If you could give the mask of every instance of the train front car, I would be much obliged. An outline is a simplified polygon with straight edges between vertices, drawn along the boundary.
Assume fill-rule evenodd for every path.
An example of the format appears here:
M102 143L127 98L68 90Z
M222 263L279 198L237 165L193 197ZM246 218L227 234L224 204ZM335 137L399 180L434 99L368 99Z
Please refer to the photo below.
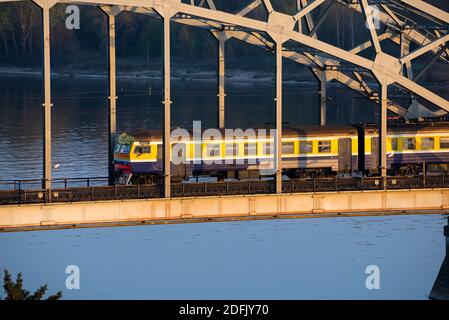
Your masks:
M412 122L410 123L393 123L388 125L386 146L387 148L387 167L389 175L421 175L424 171L429 174L436 173L447 173L449 168L449 122ZM361 154L360 165L367 175L373 175L378 174L379 159L378 144L378 126L370 124L361 127L361 133L365 138L360 140L364 145L365 155Z
M115 182L118 184L134 184L138 183L145 184L150 184L159 182L159 176L162 171L161 163L158 159L158 147L162 143L160 135L156 132L149 131L147 132L130 135L126 133L122 133L117 136L114 153L115 175Z
M131 176L130 156L130 152L134 139L134 138L126 133L122 133L117 135L115 140L116 140L114 151L114 159L115 175L114 180L116 184L127 184Z

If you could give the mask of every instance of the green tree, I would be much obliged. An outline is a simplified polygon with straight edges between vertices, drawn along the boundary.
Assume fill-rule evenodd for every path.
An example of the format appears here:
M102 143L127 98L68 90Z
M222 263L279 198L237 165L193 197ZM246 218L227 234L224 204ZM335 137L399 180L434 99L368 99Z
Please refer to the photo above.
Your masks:
M12 279L11 274L6 270L4 270L4 276L3 278L4 282L3 287L6 294L5 300L42 300L48 288L46 284L42 286L38 289L32 294L28 291L23 288L23 281L22 274L18 273L15 283ZM58 291L57 293L48 297L47 300L59 300L62 296L62 292Z

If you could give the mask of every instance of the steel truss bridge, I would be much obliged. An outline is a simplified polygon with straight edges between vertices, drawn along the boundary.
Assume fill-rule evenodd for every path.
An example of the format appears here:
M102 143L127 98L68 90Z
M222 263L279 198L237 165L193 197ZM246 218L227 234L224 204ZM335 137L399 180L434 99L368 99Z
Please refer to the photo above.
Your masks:
M449 63L449 13L442 10L422 0L391 0L379 1L357 0L295 0L296 12L288 14L277 9L277 3L272 0L241 0L241 9L232 13L221 7L218 0L33 0L42 10L42 22L44 62L43 70L44 86L44 110L45 116L43 189L51 189L51 112L52 106L50 70L50 8L59 3L97 6L108 16L109 60L109 175L111 180L114 167L112 163L113 137L116 132L116 104L117 96L116 85L115 18L124 10L163 19L163 35L164 131L163 137L164 179L163 193L167 198L171 194L169 149L170 131L170 107L171 103L170 76L170 23L175 22L208 30L218 39L218 91L219 127L223 129L225 122L225 44L228 39L234 38L272 52L276 63L276 94L274 98L276 111L276 130L282 132L282 62L284 58L308 67L320 82L321 92L320 123L326 125L326 84L330 81L336 81L378 104L380 110L379 159L381 176L386 180L386 148L387 110L407 119L419 116L441 116L449 113L449 101L417 83L437 60ZM367 24L358 28L368 28L369 38L348 51L319 38L317 30L329 21L328 15L332 6L342 6L347 10L361 14ZM277 164L275 192L282 193L282 173L280 147L282 134L277 134L275 141L275 158ZM411 99L407 105L401 105L387 98L390 85L409 92ZM385 52L384 44L388 40L399 47L397 56ZM423 66L417 68L416 59L429 53L433 57ZM266 19L252 18L252 11L262 8L266 13ZM433 111L418 102L418 97L436 107L439 111ZM367 49L373 51L373 57L368 59L364 53ZM382 29L375 29L375 22L381 22ZM0 2L9 2L22 0L0 0ZM319 15L315 14L320 6Z

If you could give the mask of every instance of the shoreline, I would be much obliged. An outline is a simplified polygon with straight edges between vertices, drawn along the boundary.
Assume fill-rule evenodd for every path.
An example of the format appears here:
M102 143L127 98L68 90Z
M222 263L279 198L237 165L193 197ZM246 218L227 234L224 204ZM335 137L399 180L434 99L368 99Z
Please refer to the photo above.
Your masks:
M197 69L195 70L189 70L185 68L173 70L171 79L175 81L216 81L217 77L216 72L212 70ZM259 71L246 71L239 69L229 69L226 76L233 81L242 82L253 81L270 82L274 82L274 77L267 72ZM74 69L70 71L60 71L52 72L50 76L57 78L99 79L103 79L108 78L108 74L99 72L93 69L85 71L78 69ZM117 70L117 79L126 80L161 80L162 76L161 71L151 69L143 71L124 71ZM42 76L42 69L0 67L0 76L15 76L38 77ZM315 83L315 81L303 80L296 80L288 79L283 82L300 83Z
M248 83L250 81L268 83L274 83L274 75L268 72L260 71L252 71L237 69L233 69L227 70L226 76L227 80L242 84ZM199 68L195 70L189 70L185 68L179 68L172 72L172 81L181 82L187 81L202 82L217 82L217 73L212 70L204 70L204 68ZM100 73L93 69L87 70L73 69L69 71L62 70L50 73L53 78L66 78L92 80L103 80L108 78L108 73ZM116 79L128 81L135 81L162 80L162 76L161 71L153 70L135 71L129 71L123 72L118 69ZM42 73L41 69L10 67L0 67L0 77L12 76L15 77L41 77ZM319 84L310 73L310 75L304 72L295 72L288 75L288 79L283 80L283 84L298 84L308 86ZM449 83L439 81L435 82L424 83L425 86L433 88L447 88ZM344 87L344 85L335 81L330 81L327 86ZM377 85L373 82L367 81L368 84ZM307 79L304 79L305 75Z

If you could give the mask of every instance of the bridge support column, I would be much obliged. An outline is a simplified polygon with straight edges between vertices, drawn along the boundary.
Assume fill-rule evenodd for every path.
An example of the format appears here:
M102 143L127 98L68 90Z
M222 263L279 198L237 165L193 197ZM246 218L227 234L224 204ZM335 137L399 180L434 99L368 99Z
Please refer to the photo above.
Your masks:
M108 175L109 185L114 185L114 176L115 170L113 160L114 162L114 152L116 129L116 102L117 98L116 83L116 33L115 24L116 16L122 11L117 7L105 6L101 8L108 18L108 54L109 74L108 72L109 80L109 112L108 135Z
M448 224L444 228L444 235L446 239L446 254L441 267L430 294L430 299L443 300L449 300L449 217L448 219Z
M388 92L388 84L385 82L379 82L380 89L379 91L380 117L379 136L378 140L379 144L378 150L379 154L378 158L379 160L379 173L383 180L383 186L386 190L387 165L386 145L387 135L387 122Z
M108 14L108 28L109 38L108 36L109 52L108 56L109 64L109 125L108 148L108 175L109 185L114 184L114 172L115 170L113 161L114 159L114 146L116 130L116 102L117 98L116 91L116 46L115 27L115 16L111 14Z
M170 142L171 130L171 81L170 42L170 26L171 18L176 12L169 8L170 6L165 7L163 4L159 7L155 7L155 8L163 20L163 78L164 98L163 102L164 108L163 117L164 115L163 132L163 157L164 183L164 197L168 199L171 195L171 163L170 154L171 146Z
M114 157L115 135L117 132L117 86L116 82L117 78L116 64L115 43L115 17L122 11L119 7L109 6L103 6L99 8L106 14L108 21L108 44L109 50L108 54L109 74L109 104L108 147L108 175L109 185L114 185L114 174L115 170L114 165Z
M320 125L324 126L325 125L326 125L326 111L327 105L326 107L327 99L327 82L326 71L322 69L320 79L319 78L320 83Z
M52 158L51 137L52 133L51 126L51 111L52 107L51 96L51 71L50 48L50 41L51 37L50 32L50 10L54 3L53 1L45 0L37 0L33 1L42 9L42 21L43 43L43 83L44 101L43 105L44 109L44 126L43 149L43 178L42 189L51 189L52 171Z
M218 118L219 128L221 129L225 128L225 95L226 97L225 90L225 43L227 39L225 32L220 32L216 34L218 41L218 99L219 113Z
M282 42L277 40L275 47L276 55L276 75L275 79L276 87L276 133L274 145L275 159L275 165L276 175L275 179L276 183L276 193L282 193L282 122L282 58Z
M170 139L171 117L171 79L170 50L170 17L165 16L163 20L164 20L164 41L163 45L164 75L164 102L163 100L164 107L163 144L164 148L163 152L164 170L164 196L168 199L171 195L171 182Z

